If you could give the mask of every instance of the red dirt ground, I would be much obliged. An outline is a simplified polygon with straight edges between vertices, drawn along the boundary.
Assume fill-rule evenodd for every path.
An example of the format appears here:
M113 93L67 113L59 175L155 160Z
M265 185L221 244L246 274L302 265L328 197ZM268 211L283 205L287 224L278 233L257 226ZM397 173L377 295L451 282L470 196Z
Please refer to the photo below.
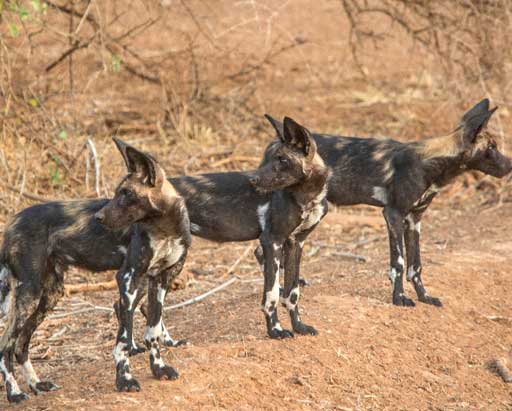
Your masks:
M512 385L504 384L488 364L497 357L506 356L512 346L512 308L510 301L512 252L510 194L499 207L488 209L486 190L475 190L475 177L458 181L439 196L424 218L422 244L425 285L432 295L440 297L445 306L441 309L421 304L411 309L392 307L387 273L388 247L383 218L378 209L367 207L342 208L331 211L307 242L302 271L312 284L301 293L303 320L319 329L319 336L274 342L266 337L263 315L260 311L261 273L250 252L234 270L240 281L200 302L165 314L165 321L172 337L189 339L189 346L164 350L163 358L181 372L177 382L152 380L146 354L132 358L132 371L142 384L141 393L115 393L112 352L117 328L116 316L104 311L94 311L45 321L34 336L31 352L35 368L42 378L53 379L61 388L18 405L7 405L4 389L0 390L0 410L26 411L111 410L298 410L385 411L512 410ZM201 26L216 35L219 51L203 38L198 51L199 71L208 95L190 108L190 127L199 130L183 138L166 122L161 88L141 81L123 71L115 75L104 69L92 48L75 55L75 96L68 96L67 64L44 76L40 69L60 55L66 47L51 36L36 37L34 55L23 44L13 71L15 89L50 89L43 117L49 116L69 131L70 139L59 141L49 129L35 127L17 113L0 138L3 159L0 186L0 222L34 202L2 187L4 182L48 198L95 197L92 185L85 189L83 156L74 164L90 132L103 165L102 194L110 195L124 169L109 137L115 133L158 157L170 175L255 167L258 159L213 165L234 155L259 157L273 135L261 114L289 115L316 131L352 135L390 136L404 141L450 131L462 112L482 97L482 90L473 88L460 100L451 94L429 55L396 38L362 56L368 76L364 78L354 65L347 40L348 28L338 0L283 2L277 9L274 1L215 1L189 1ZM168 305L206 292L232 277L225 273L246 250L248 244L215 244L195 239L185 269L193 279L186 288L169 294ZM179 50L187 45L180 33L194 34L195 24L177 2L168 2L167 20L133 42L142 55ZM118 294L110 291L77 295L63 299L54 314L83 309L89 303L110 307ZM260 64L270 51L299 38L307 42L282 54L237 82L222 79L249 64ZM130 7L118 28L122 32L145 13L145 2L126 2ZM60 152L72 167L59 184L52 184L53 157ZM113 273L93 274L70 270L68 284L111 279ZM512 120L505 106L497 112L506 130ZM348 252L366 257L366 263L341 257L335 252ZM494 180L486 178L479 186L496 195ZM140 313L136 321L137 341L142 339L144 324ZM166 127L164 138L156 132L159 121ZM17 368L21 388L28 390ZM178 76L168 87L181 83ZM281 323L289 324L284 312Z
M480 208L451 211L433 207L425 220L423 238L424 278L428 290L445 303L441 309L421 304L411 310L390 305L390 287L386 276L387 246L381 214L369 208L341 209L328 215L307 246L303 273L313 284L304 290L301 301L304 321L316 326L320 332L317 337L300 337L285 341L272 341L265 336L263 316L259 310L261 283L239 282L199 303L166 313L165 319L173 337L187 337L191 345L164 351L163 358L178 369L181 375L177 381L156 381L151 378L146 356L142 354L132 360L133 372L144 388L140 393L120 394L114 391L114 366L110 355L116 330L115 318L99 311L45 322L35 338L33 351L35 366L42 376L52 378L62 389L8 408L14 410L139 410L143 408L159 410L271 409L313 410L512 410L511 387L496 376L488 364L496 357L506 355L512 344L512 311L509 300L512 241L507 237L511 216L506 207L484 211ZM204 267L200 259L214 253L231 265L244 248L237 244L238 254L233 253L233 246L195 241L187 268ZM213 280L198 280L186 289L171 294L168 300L182 300L198 294L227 279L217 277ZM251 255L243 261L236 273L242 279L258 279L257 267ZM356 262L332 255L335 244L367 258L367 262ZM87 301L107 306L115 297L114 291L80 296ZM68 310L78 298L67 298L60 306ZM361 242L361 233L372 242L351 249L351 245ZM143 325L139 318L137 336L142 337ZM67 332L50 341L64 326ZM0 408L8 407L2 396Z

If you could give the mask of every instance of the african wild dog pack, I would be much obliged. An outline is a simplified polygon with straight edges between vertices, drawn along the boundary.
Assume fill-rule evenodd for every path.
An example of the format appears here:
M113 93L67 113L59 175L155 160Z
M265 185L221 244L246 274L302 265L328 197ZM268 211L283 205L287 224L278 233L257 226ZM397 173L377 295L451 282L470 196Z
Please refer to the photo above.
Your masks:
M125 163L128 172L118 185L112 199L52 202L32 206L16 214L6 226L0 251L0 311L5 315L6 327L0 342L0 371L4 379L8 402L19 402L29 397L20 388L14 376L14 359L20 365L28 387L36 394L57 389L56 384L39 379L29 359L29 347L32 335L64 293L64 273L70 265L96 272L115 269L120 299L114 304L119 323L114 352L117 391L139 391L141 386L130 371L129 356L148 350L151 373L155 378L172 380L178 377L177 370L163 362L160 345L175 347L185 341L170 338L162 318L163 305L170 283L182 270L191 242L191 235L218 242L260 241L255 255L263 271L262 309L269 338L291 338L295 334L316 335L318 330L302 321L299 310L301 257L305 241L328 211L328 201L336 205L366 204L382 208L389 235L390 264L389 275L392 286L392 301L394 305L411 306L415 303L404 294L403 276L413 283L419 301L441 307L441 301L427 293L421 279L422 269L419 242L422 216L440 189L466 170L477 170L495 177L503 177L512 170L511 160L498 150L497 137L485 128L494 111L486 98L463 115L457 128L448 135L406 143L390 140L314 134L287 116L282 122L266 115L278 136L267 148L259 168L252 171L226 172L168 178L156 159L118 139L113 139ZM146 318L143 348L134 342L133 321L135 310L144 297L147 301L143 312ZM284 328L277 317L279 304L285 308L291 319L291 330ZM285 280L280 288L280 277L283 272Z

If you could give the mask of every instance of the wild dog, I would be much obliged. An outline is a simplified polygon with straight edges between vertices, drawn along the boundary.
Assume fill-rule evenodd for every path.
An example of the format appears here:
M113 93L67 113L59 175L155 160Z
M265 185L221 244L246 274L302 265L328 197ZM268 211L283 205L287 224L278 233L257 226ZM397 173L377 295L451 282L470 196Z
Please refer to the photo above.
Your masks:
M259 239L263 252L264 286L262 304L269 338L292 338L293 333L317 335L315 328L302 322L299 313L299 269L304 242L327 212L328 207L326 197L329 172L317 151L316 145L309 131L290 118L285 117L282 131L266 164L254 171L217 173L171 178L171 183L185 200L190 217L192 234L215 242L246 241ZM293 332L282 328L278 319L277 309L280 298L279 279L281 260L284 266L284 289L280 300L289 313Z
M44 203L30 207L15 215L6 227L0 253L0 308L6 316L6 329L0 341L0 371L4 377L8 402L19 402L29 398L19 387L13 373L13 355L22 367L25 378L31 390L36 394L58 388L51 381L40 381L29 360L29 344L35 330L63 295L64 272L71 265L97 272L118 269L117 279L122 293L120 299L126 310L123 314L114 355L117 367L116 385L118 390L139 390L139 384L129 373L127 355L132 342L126 340L122 327L128 330L131 326L124 313L132 311L142 296L135 289L147 272L149 279L149 316L145 340L150 349L151 368L156 377L176 378L177 374L171 367L165 366L159 357L158 342L174 345L159 320L168 282L180 272L190 241L189 223L184 202L175 192L162 169L153 158L117 140L116 144L121 151L128 167L129 173L120 184L112 201L106 199ZM109 228L98 220L108 223L116 222L115 228Z
M393 140L382 140L370 138L342 137L319 134L313 134L320 155L332 171L332 177L329 181L327 199L337 205L348 205L365 204L382 207L388 230L390 251L390 267L389 276L392 286L392 303L401 306L414 306L414 301L405 295L403 285L404 263L404 241L407 255L407 280L412 282L420 302L442 307L440 299L428 295L421 278L422 268L419 243L420 239L421 218L441 187L451 182L457 176L468 170L477 170L500 179L512 170L511 160L500 152L497 145L498 137L484 128L497 108L489 110L489 99L484 99L463 115L457 128L448 135L406 143ZM267 115L268 119L280 136L283 132L283 124ZM272 145L267 149L264 162L270 161L274 149Z

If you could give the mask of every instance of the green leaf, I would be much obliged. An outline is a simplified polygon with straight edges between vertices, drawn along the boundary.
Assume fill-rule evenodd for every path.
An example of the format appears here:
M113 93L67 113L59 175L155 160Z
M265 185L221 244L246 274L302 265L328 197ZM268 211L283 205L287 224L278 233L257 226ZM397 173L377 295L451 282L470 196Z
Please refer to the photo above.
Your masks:
M58 135L59 138L63 140L66 140L68 137L68 135L66 131L64 130L62 130Z
M9 25L9 32L12 37L15 38L19 36L19 30L16 24L12 23L10 24Z
M40 12L41 10L41 5L40 0L31 0L30 3L32 7L35 12Z
M111 63L112 71L116 73L118 73L120 70L122 62L121 58L117 55L116 54L112 54L112 59Z
M33 98L29 99L28 103L33 107L37 107L39 104L38 100L36 98Z
M57 165L51 172L51 180L53 185L60 185L62 181L62 177L60 171L60 170Z
M18 13L20 17L21 20L24 21L28 19L29 19L30 16L28 10L22 5L18 7Z

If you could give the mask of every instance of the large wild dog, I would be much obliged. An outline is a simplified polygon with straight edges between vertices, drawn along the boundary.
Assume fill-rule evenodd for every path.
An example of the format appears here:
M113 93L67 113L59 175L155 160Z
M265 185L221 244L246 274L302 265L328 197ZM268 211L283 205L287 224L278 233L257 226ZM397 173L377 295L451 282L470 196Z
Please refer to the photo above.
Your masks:
M4 378L9 402L19 402L29 397L20 390L13 373L13 355L21 366L30 389L36 394L57 388L51 381L40 381L31 364L29 357L29 344L34 331L63 295L64 272L71 265L97 272L106 270L119 269L117 278L121 293L120 299L121 313L119 332L114 353L116 364L116 384L118 390L139 390L138 382L128 373L128 350L133 346L130 339L132 324L129 315L143 295L141 284L149 282L149 312L145 340L150 352L150 363L153 374L158 378L174 378L178 375L160 359L158 341L173 345L161 322L161 310L168 283L181 271L190 242L189 222L184 202L166 178L164 171L153 158L117 140L116 144L124 157L129 173L120 183L113 201L105 199L48 203L32 206L18 213L6 227L0 254L0 308L7 317L6 329L0 341L0 370ZM147 272L149 280L143 281Z
M281 327L278 319L277 310L280 297L279 277L281 260L284 266L284 286L281 302L289 312L293 331L300 334L317 334L316 329L302 322L299 315L299 270L302 248L305 240L327 212L326 192L329 173L317 151L316 145L308 130L289 118L284 118L283 128L265 165L253 172L231 172L179 177L170 180L180 195L185 199L190 218L192 235L219 242L259 240L263 251L264 285L262 307L266 321L268 335L272 338L284 338L293 336L292 332Z
M413 283L419 301L438 306L442 305L439 299L428 295L421 279L422 267L419 248L421 218L440 188L467 170L477 170L495 177L503 177L512 170L511 160L500 152L497 144L498 138L491 132L484 129L496 108L489 110L489 99L484 99L463 115L458 127L448 135L406 143L397 141L368 138L342 137L318 134L313 135L320 155L332 171L332 177L329 181L327 199L337 205L367 204L382 207L388 230L390 250L390 266L389 277L393 287L392 297L393 305L413 306L414 302L404 294L403 282L404 264L404 240L407 257L407 279ZM283 135L283 124L267 115L278 135ZM264 163L270 161L274 148L272 144L267 150Z

